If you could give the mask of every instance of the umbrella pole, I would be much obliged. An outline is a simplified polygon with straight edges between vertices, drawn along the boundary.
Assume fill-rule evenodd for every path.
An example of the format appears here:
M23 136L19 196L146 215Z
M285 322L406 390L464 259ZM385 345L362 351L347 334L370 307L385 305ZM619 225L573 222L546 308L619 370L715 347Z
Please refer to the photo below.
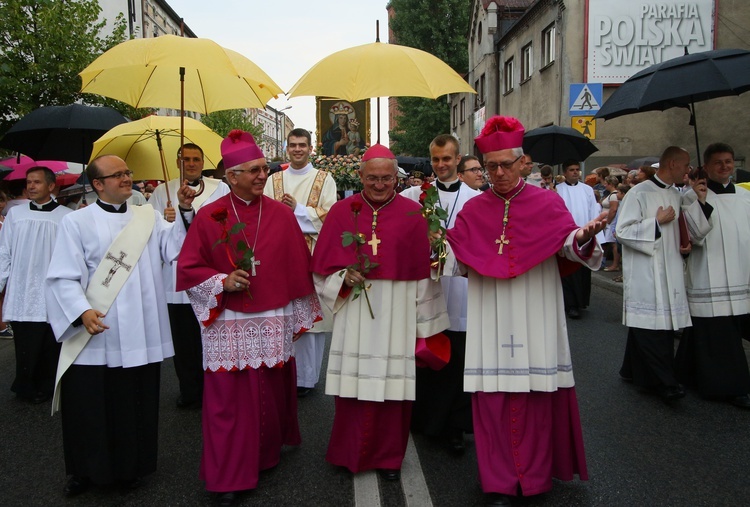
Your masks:
M181 66L179 70L180 74L181 100L180 136L180 154L179 158L180 168L180 186L185 179L183 155L184 143L184 119L185 115L184 104L184 88L185 68ZM196 197L202 194L204 190L204 184L202 178L199 181L199 185L194 195Z
M160 132L157 128L156 133L156 138L158 149L160 155L160 159L165 182L164 185L166 193L167 198L167 202L166 207L172 207L171 198L168 185L169 179L167 169L166 162L163 149Z
M691 116L690 123L694 128L694 134L696 147L696 151L698 166L701 166L701 157L699 144L698 131L695 110L695 105L693 101L691 101L691 110L690 108Z
M376 102L377 106L376 108L377 116L376 121L377 133L376 137L377 141L377 144L380 144L380 97L377 97ZM379 35L379 20L376 20L376 42L380 42Z

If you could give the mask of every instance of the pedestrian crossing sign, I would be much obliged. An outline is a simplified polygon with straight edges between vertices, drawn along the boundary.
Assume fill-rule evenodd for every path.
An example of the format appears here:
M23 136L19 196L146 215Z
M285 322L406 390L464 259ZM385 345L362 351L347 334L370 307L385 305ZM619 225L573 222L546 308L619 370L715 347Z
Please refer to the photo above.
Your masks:
M596 119L592 116L579 116L571 118L571 127L580 132L585 136L591 140L596 139Z
M603 99L603 87L601 83L578 83L570 85L570 93L569 112L571 116L580 115L587 115L596 113L600 110Z

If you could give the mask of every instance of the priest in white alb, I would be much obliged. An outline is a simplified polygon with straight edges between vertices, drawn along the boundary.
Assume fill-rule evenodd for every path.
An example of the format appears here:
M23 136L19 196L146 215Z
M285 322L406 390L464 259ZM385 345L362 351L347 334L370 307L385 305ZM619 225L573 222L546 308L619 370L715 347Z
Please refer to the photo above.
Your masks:
M333 334L326 380L326 394L335 395L335 415L326 458L332 464L345 467L354 473L377 468L385 480L398 480L408 440L412 402L415 397L415 351L417 339L437 335L450 325L440 285L430 279L430 248L427 223L420 213L420 205L395 193L397 166L393 152L377 143L365 152L360 170L363 191L339 202L333 206L322 229L313 258L312 268L321 302L334 314Z
M292 343L296 336L312 328L321 315L309 268L310 254L293 214L288 207L262 195L269 169L264 156L251 134L234 129L222 143L221 149L231 192L201 209L191 228L178 261L176 289L186 291L202 329L204 380L202 417L203 449L199 474L208 491L220 493L222 506L236 503L240 491L256 488L260 472L278 465L283 445L299 445L301 441L297 417L296 372Z
M96 203L65 216L60 224L55 247L47 275L47 306L50 324L62 346L57 373L58 386L53 403L53 410L62 404L62 430L66 469L71 476L65 488L66 495L74 495L86 491L90 485L122 484L132 488L139 478L156 471L160 373L161 361L174 355L160 266L177 258L186 233L185 226L194 217L191 205L193 192L184 184L177 193L183 216L173 224L166 223L150 205L128 206L126 202L132 192L132 173L120 157L108 155L96 159L87 166L87 176L98 196Z
M320 230L330 209L337 200L336 184L329 172L315 169L309 161L312 148L310 131L298 127L287 134L287 152L290 161L288 169L274 173L266 182L264 194L290 207L304 235L311 254L314 250ZM297 392L300 397L306 396L315 386L319 379L326 341L330 338L332 329L332 316L324 310L324 318L315 324L314 328L300 336L293 344L297 370Z
M750 247L750 191L732 183L730 179L734 172L734 149L725 143L715 143L707 146L703 158L706 175L693 182L693 189L687 192L681 201L692 242L692 250L687 262L686 287L692 322L692 326L683 333L675 359L678 378L704 396L728 401L741 408L750 409L750 374L742 339L742 318L750 314L750 263L747 258Z
M468 274L468 312L464 387L472 393L473 419L480 482L488 505L510 505L510 496L541 494L552 488L552 477L571 481L575 474L587 480L585 456L568 339L560 277L573 269L598 269L602 254L594 236L606 226L605 221L594 221L582 227L577 226L559 195L528 184L521 178L523 127L515 118L497 116L490 119L475 141L484 158L485 166L491 181L491 189L467 202L458 216L454 227L447 232L449 250L445 266L445 273Z

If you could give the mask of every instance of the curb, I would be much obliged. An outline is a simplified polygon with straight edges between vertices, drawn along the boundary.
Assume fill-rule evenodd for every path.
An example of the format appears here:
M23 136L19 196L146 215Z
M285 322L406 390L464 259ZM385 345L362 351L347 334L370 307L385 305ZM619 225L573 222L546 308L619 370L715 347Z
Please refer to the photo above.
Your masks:
M623 282L614 282L613 279L617 276L622 275L622 271L618 272L605 272L601 271L592 271L592 284L618 294L623 295Z

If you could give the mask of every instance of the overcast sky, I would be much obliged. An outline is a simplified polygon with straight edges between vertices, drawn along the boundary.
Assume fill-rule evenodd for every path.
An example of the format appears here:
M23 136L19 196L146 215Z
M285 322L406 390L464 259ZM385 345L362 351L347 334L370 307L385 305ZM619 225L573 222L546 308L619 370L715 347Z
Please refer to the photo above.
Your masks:
M223 46L241 53L262 68L284 91L288 91L307 70L325 56L343 49L375 41L376 21L380 21L380 42L388 42L386 0L285 0L281 1L255 0L223 0L216 2L201 0L168 0L169 4L198 37L211 39ZM268 103L279 110L291 104L291 109L285 111L297 127L315 131L315 101L313 97L300 97L289 99L282 96ZM381 99L381 143L387 144L387 100ZM372 99L372 143L376 141L375 126L375 100Z

